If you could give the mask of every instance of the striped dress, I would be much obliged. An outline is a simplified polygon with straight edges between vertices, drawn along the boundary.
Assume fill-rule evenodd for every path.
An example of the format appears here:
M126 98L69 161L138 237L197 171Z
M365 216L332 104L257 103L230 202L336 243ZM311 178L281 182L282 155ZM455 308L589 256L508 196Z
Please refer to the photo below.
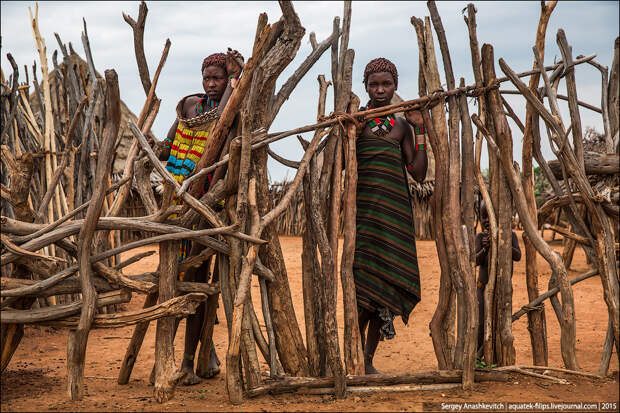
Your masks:
M357 140L358 180L357 192L356 245L353 268L357 302L359 306L373 312L378 312L385 324L380 330L387 339L392 338L394 334L392 319L399 314L406 325L410 313L420 300L420 283L411 206L399 142L386 137L370 136L360 136Z

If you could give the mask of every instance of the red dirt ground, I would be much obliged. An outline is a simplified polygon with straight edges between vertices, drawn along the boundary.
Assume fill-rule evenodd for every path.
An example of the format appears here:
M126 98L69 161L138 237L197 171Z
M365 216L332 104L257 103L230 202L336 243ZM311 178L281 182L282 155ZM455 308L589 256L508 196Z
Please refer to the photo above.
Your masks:
M248 400L241 406L233 406L228 402L223 375L191 387L178 386L173 400L163 404L154 401L148 378L154 360L155 328L150 326L129 383L123 387L116 383L117 374L133 328L93 331L88 342L85 372L86 396L79 402L68 402L65 388L66 360L66 331L54 331L50 329L27 328L25 336L1 379L1 411L65 410L96 411L272 411L421 411L425 402L432 402L441 410L441 403L456 402L571 402L618 403L618 358L613 354L608 379L595 380L574 376L563 376L571 383L564 385L513 374L511 382L477 384L474 392L457 389L395 393L349 394L345 400L337 401L332 396L291 394L270 395ZM397 334L393 340L381 342L375 358L375 366L383 373L406 373L432 370L437 368L428 326L436 306L440 272L434 242L422 241L417 244L421 271L422 301L414 310L406 327L399 318L395 322ZM608 320L600 279L594 277L578 284L574 289L577 330L577 357L584 372L597 373ZM297 319L304 335L301 269L301 238L282 236L281 241L286 263ZM550 366L563 367L560 352L560 329L551 307L547 302L546 309ZM532 364L526 316L512 324L518 364ZM524 259L515 265L513 306L514 310L527 303ZM214 342L221 359L225 358L227 339L225 323L215 327ZM128 267L127 274L154 270L157 265L157 254ZM588 270L583 252L578 249L569 274L571 278ZM545 290L551 272L547 263L539 256L540 290ZM180 364L185 329L183 321L175 341L177 360ZM251 289L255 308L260 309L260 292L256 281ZM145 296L135 295L127 309L141 308ZM341 300L338 305L338 322L341 340L343 329L342 307ZM259 352L262 370L269 369ZM218 318L224 320L223 308L219 305ZM561 241L552 243L559 252L562 248ZM141 250L157 249L155 245Z

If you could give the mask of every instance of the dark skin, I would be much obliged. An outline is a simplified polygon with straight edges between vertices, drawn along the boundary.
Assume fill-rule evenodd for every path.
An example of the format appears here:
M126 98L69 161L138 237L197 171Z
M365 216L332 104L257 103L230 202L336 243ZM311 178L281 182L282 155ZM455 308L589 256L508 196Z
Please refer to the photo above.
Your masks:
M236 84L236 79L229 79L228 73L236 75L242 70L243 57L235 50L228 50L226 62L226 70L219 66L211 65L206 67L202 72L202 86L206 95L213 100L218 101L218 115L222 113L231 94ZM205 315L205 305L203 301L197 309L196 313L187 317L183 360L181 369L187 374L183 381L183 385L194 385L201 381L194 371L194 358L189 359L188 355L195 356ZM193 282L207 282L209 270L208 260L201 268L188 269L184 276L184 281ZM201 97L197 96L190 96L185 101L180 115L184 118L191 118L197 116L195 108ZM220 362L213 346L208 367L207 378L213 377L219 373ZM224 177L226 170L225 166L216 169L212 179L212 184ZM160 144L159 160L168 160L171 150ZM168 132L167 137L173 140L178 126L178 120L175 120ZM203 247L193 243L190 255L198 255ZM231 128L231 135L235 135L236 119ZM223 151L227 153L228 141Z
M407 164L413 163L412 177L418 182L422 182L425 178L428 165L428 159L425 151L415 151L414 138L410 126L424 126L424 123L421 112L417 110L405 111L405 119L397 117L396 122L392 130L385 137L398 141L401 147L403 158ZM366 89L369 95L372 107L376 108L389 105L392 98L396 90L396 86L391 74L387 72L374 73L369 75L367 80ZM415 137L415 144L426 144L425 135L419 135ZM367 123L360 132L364 135L373 135Z
M390 132L384 138L395 140L399 143L402 153L402 157L406 164L413 163L412 176L417 182L424 182L428 165L427 153L422 150L416 151L411 126L424 126L424 122L420 111L414 110L405 112L405 119L396 117L396 123ZM372 363L374 355L381 337L380 328L383 322L376 313L372 313L364 308L358 307L359 313L358 321L364 350L365 362L365 374L378 374ZM368 75L366 87L373 109L389 105L396 89L396 85L392 76L389 72L379 72ZM370 127L367 123L357 131L359 135L373 135ZM415 135L415 144L425 144L425 135ZM368 332L365 340L365 331L368 326Z
M229 48L227 53L226 66L226 70L218 66L207 66L202 73L202 86L207 96L214 100L219 102L217 110L219 115L221 115L231 94L236 84L237 80L233 79L228 80L228 74L237 75L241 72L242 66L243 58L239 52ZM182 110L181 116L184 118L191 118L196 116L195 107L201 98L198 96L190 96L185 101ZM224 165L223 167L217 168L213 176L213 183L224 177L226 169ZM164 161L168 159L171 150L162 145L159 154L159 159ZM175 120L171 126L167 134L167 138L174 139L178 125L178 120ZM235 120L231 129L236 129L237 118ZM227 152L228 144L223 151Z

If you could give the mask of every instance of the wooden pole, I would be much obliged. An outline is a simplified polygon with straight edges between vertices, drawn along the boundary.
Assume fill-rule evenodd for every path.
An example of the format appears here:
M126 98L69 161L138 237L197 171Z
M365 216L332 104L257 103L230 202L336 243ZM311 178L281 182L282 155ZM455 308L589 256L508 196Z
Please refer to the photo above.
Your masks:
M435 158L435 190L433 195L435 206L434 212L436 233L436 242L442 274L440 282L440 295L438 305L430 324L431 334L439 368L444 369L454 368L454 321L451 310L456 297L454 284L451 275L456 259L454 250L446 248L448 238L446 234L449 218L447 217L449 152L445 110L442 105L435 105L431 107L432 120L425 109L422 113ZM441 82L438 71L430 24L430 20L426 16L425 21L412 17L411 21L415 28L418 41L420 57L420 95L425 96L427 90L436 91L441 90Z
M155 400L160 403L168 401L174 397L174 391L177 383L187 374L177 369L174 357L174 317L165 317L157 320L157 325L155 345L155 379L153 393ZM159 257L160 255L159 298L159 302L162 303L175 297L176 296L175 285L175 280L178 274L178 259L179 241L169 241L159 243L160 248Z
M114 70L106 70L106 114L105 131L99 154L95 176L93 197L86 213L85 219L78 238L78 260L83 300L82 311L77 329L70 332L67 345L67 391L71 400L81 400L83 393L83 374L88 336L94 318L97 294L93 284L90 260L91 246L97 222L102 209L105 193L105 177L111 167L113 146L118 134L121 116L120 103L120 95L118 87L118 78Z
M534 145L532 132L534 111L533 107L527 102L526 107L525 127L523 137L522 165L523 173L523 187L530 215L534 224L538 226L536 202L534 191L534 185L533 166L532 162ZM545 313L543 306L539 310L528 312L528 329L530 337L534 365L548 365L548 352ZM538 296L538 280L537 251L524 232L523 238L526 264L526 278L528 297L531 301ZM558 1L541 2L541 11L536 36L536 46L543 57L544 55L546 29L551 15ZM537 90L541 74L535 74L530 77L528 88L533 92ZM533 70L538 66L533 62Z
M344 317L344 356L347 375L362 375L364 371L364 358L361 342L361 335L358 322L357 302L353 274L353 265L355 250L356 228L356 216L357 212L356 201L356 193L358 177L357 172L356 141L356 134L355 125L349 124L346 131L345 150L345 168L344 219L344 240L341 261L340 274L343 293ZM349 109L353 111L358 103L352 99Z
M457 252L453 264L453 284L456 288L458 299L457 341L455 351L455 367L463 369L463 389L473 389L473 373L475 366L477 318L476 301L473 286L473 271L468 250L470 241L463 237L461 229L462 218L465 212L470 212L473 219L473 202L461 206L459 187L468 184L464 182L459 185L461 174L460 168L459 135L460 110L456 96L448 97L449 112L449 160L448 173L449 177L448 192L448 214L450 219L446 224L448 239L447 247ZM448 90L455 90L455 84L448 44L441 19L434 1L428 1L428 6L440 47ZM465 211L466 207L470 207L472 211ZM473 194L473 186L468 191Z
M482 132L494 151L499 155L505 172L510 172L507 176L510 187L515 199L517 208L525 230L537 249L549 264L558 281L562 299L561 318L560 317L562 355L566 368L577 371L578 367L575 351L575 338L574 303L572 290L568 281L567 273L560 256L543 240L527 212L527 205L524 198L520 181L513 168L512 161L502 149L496 145L494 139L477 117L476 115L472 115L472 120Z

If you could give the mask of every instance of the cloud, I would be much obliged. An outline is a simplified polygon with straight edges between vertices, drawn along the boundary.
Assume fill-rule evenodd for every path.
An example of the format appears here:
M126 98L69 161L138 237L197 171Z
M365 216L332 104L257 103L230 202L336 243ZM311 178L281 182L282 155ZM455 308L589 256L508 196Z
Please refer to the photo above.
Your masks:
M176 103L183 96L200 91L200 65L206 55L233 46L249 59L259 13L267 12L270 23L280 18L281 13L277 2L147 2L149 10L145 31L144 45L151 76L156 69L166 38L170 38L172 46L156 92L163 101L152 131L161 139L174 121ZM40 2L39 7L39 24L48 49L48 57L58 47L53 33L57 31L65 43L71 42L75 50L83 56L81 40L82 16L86 19L93 56L98 72L113 67L119 75L121 97L133 112L140 113L145 97L136 66L131 28L123 21L122 11L137 19L138 2ZM367 98L362 82L363 67L372 58L383 56L393 60L399 71L399 93L405 100L417 97L418 55L417 40L409 19L413 15L421 18L430 14L424 2L365 2L354 2L349 47L356 51L353 72L353 91L365 102ZM597 53L597 61L609 66L613 55L613 42L618 34L618 2L573 2L559 2L549 22L545 62L549 64L561 56L555 40L557 29L563 27L575 55ZM533 58L531 48L534 43L540 8L539 2L477 2L477 32L480 45L490 42L494 47L495 59L504 58L515 72L531 69ZM35 7L33 2L2 1L0 23L2 38L2 69L7 77L11 70L4 54L12 53L20 68L20 79L24 81L23 65L28 65L30 72L33 60L39 61L28 19L28 6ZM270 131L286 130L316 121L317 77L321 73L331 79L330 58L328 50L299 84L274 121ZM437 2L449 45L455 78L464 77L467 84L474 83L467 30L462 12L469 1ZM308 36L314 30L319 41L330 35L334 16L343 16L342 2L293 2L306 33L297 55L278 80L278 88L288 78L311 51ZM600 107L600 72L584 65L576 68L579 99ZM290 159L299 159L302 153L299 143L293 136L271 146L280 154ZM582 109L582 124L602 130L601 115ZM278 180L293 171L270 160L269 168L272 178ZM508 96L509 103L523 120L526 102L519 96ZM521 159L521 132L512 124L515 160ZM443 80L443 68L438 45L435 40L439 69ZM333 96L329 92L327 110L332 111ZM543 141L545 156L554 156ZM488 161L484 152L483 165ZM496 64L498 76L502 73ZM471 104L472 113L477 109Z

